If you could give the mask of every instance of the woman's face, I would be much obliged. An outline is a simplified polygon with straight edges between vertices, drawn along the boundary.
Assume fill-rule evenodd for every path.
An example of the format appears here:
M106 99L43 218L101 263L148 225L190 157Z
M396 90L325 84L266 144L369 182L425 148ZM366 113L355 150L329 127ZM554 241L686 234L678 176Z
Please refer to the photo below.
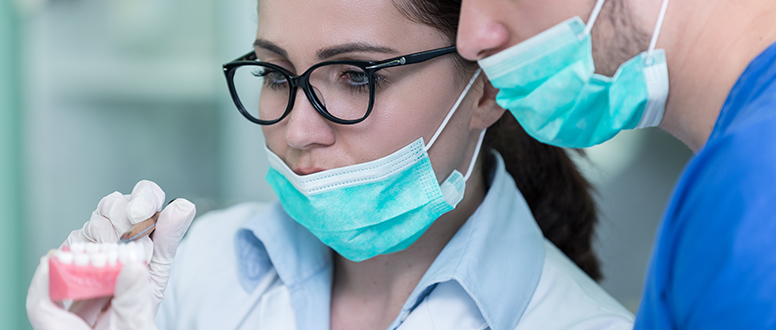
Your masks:
M262 127L267 144L292 170L301 175L374 160L392 153L421 137L428 142L452 107L468 81L454 65L453 55L445 55L425 62L381 70L373 110L363 122L351 125L336 124L322 117L311 104L300 88L296 90L295 104L289 115L277 124ZM332 60L355 60L374 61L452 45L436 28L411 21L399 11L391 0L259 0L256 55L262 61L276 64L299 76L316 63ZM476 102L471 90L429 152L438 180L443 180L455 169L464 172L469 160L464 157L472 136L476 136L470 127L471 108Z

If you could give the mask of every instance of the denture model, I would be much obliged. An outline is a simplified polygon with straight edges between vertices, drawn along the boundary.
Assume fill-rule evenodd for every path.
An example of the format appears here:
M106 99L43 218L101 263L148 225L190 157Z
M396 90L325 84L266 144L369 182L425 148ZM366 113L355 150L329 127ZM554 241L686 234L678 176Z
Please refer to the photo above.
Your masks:
M52 301L75 300L82 300L113 295L116 281L123 264L134 261L145 260L145 251L139 243L131 242L127 244L107 243L74 243L70 246L49 252L49 293Z

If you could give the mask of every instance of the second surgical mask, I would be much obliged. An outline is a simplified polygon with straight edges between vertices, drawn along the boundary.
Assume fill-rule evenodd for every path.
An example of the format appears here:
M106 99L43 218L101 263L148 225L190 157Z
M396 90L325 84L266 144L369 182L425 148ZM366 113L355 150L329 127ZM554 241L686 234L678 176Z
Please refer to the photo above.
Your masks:
M595 73L590 32L604 2L599 0L586 26L578 16L570 19L523 42L478 62L494 87L499 89L496 100L499 105L512 113L527 133L542 142L562 147L579 148L592 146L609 140L621 130L653 126L657 126L663 117L668 91L668 73L664 50L655 50L655 45L668 1L664 1L649 49L622 65L612 78Z

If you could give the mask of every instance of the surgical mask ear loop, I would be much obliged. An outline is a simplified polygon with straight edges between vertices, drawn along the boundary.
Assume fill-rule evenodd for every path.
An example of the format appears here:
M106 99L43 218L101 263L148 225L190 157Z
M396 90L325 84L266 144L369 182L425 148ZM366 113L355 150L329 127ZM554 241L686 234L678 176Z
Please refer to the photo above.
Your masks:
M595 22L599 16L602 9L603 3L604 5L605 0L598 0L595 5L591 14L587 22L584 30L578 37L580 40L589 34L590 34Z
M646 65L651 65L653 60L652 57L654 50L655 50L657 41L662 28L662 26L666 13L669 0L663 0L659 14L653 33L647 53L648 57L646 61Z
M482 69L477 69L477 70L466 86L465 88L439 127L426 146L425 145L424 151L428 151L434 143L445 127L454 113L458 110L457 109L464 98L480 73Z
M475 149L474 153L467 170L466 173L463 178L464 182L468 182L468 178L469 178L472 172L480 151L485 134L487 130L487 128L483 129L479 136L477 145Z
M669 0L663 0L658 18L655 26L653 32L648 49L647 55L648 56L646 65L651 65L652 61L652 56L655 49L658 38L661 31ZM593 26L600 14L602 7L606 0L598 0L595 5L584 30L577 38L582 39L586 36L591 33Z
M457 110L460 104L463 100L481 72L481 67L474 74L472 78L471 78L451 109L431 139L424 149L426 153L434 143L446 126L452 116ZM470 176L479 154L486 130L487 129L483 129L479 136L476 148L465 175L463 179L465 183Z

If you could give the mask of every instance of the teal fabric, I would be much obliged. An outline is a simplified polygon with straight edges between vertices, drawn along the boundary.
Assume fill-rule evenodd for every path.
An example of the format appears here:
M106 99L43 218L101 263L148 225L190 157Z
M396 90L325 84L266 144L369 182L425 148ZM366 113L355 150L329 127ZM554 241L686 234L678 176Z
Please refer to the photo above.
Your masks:
M480 65L495 88L499 89L496 100L500 106L510 111L529 134L541 142L563 147L580 148L592 146L609 140L622 130L659 125L668 91L668 76L664 52L660 50L642 53L622 65L613 77L595 74L590 34L584 35L585 25L579 17L575 17L497 54L479 61ZM647 109L649 109L649 122L639 126Z
M418 239L439 216L454 209L454 205L447 202L424 147L423 139L419 140L384 158L397 160L372 167L367 164L357 164L352 172L365 170L374 171L375 175L367 178L350 176L350 171L323 177L327 179L338 177L333 186L309 191L301 187L297 188L276 167L283 166L272 162L266 178L278 196L283 207L290 216L309 230L324 243L341 255L353 261L362 261L377 255L399 251L408 247ZM462 175L455 170L447 181L459 183L452 185L461 190L450 193L461 195L463 190ZM287 168L282 172L291 175ZM400 161L407 158L412 159L407 162ZM352 183L363 179L364 183Z
M0 0L0 215L0 227L0 263L4 271L0 271L0 329L25 329L29 327L25 317L24 301L29 279L24 271L26 268L22 258L24 250L22 244L23 226L21 178L22 165L21 160L21 122L19 57L19 23L15 7L10 0Z

